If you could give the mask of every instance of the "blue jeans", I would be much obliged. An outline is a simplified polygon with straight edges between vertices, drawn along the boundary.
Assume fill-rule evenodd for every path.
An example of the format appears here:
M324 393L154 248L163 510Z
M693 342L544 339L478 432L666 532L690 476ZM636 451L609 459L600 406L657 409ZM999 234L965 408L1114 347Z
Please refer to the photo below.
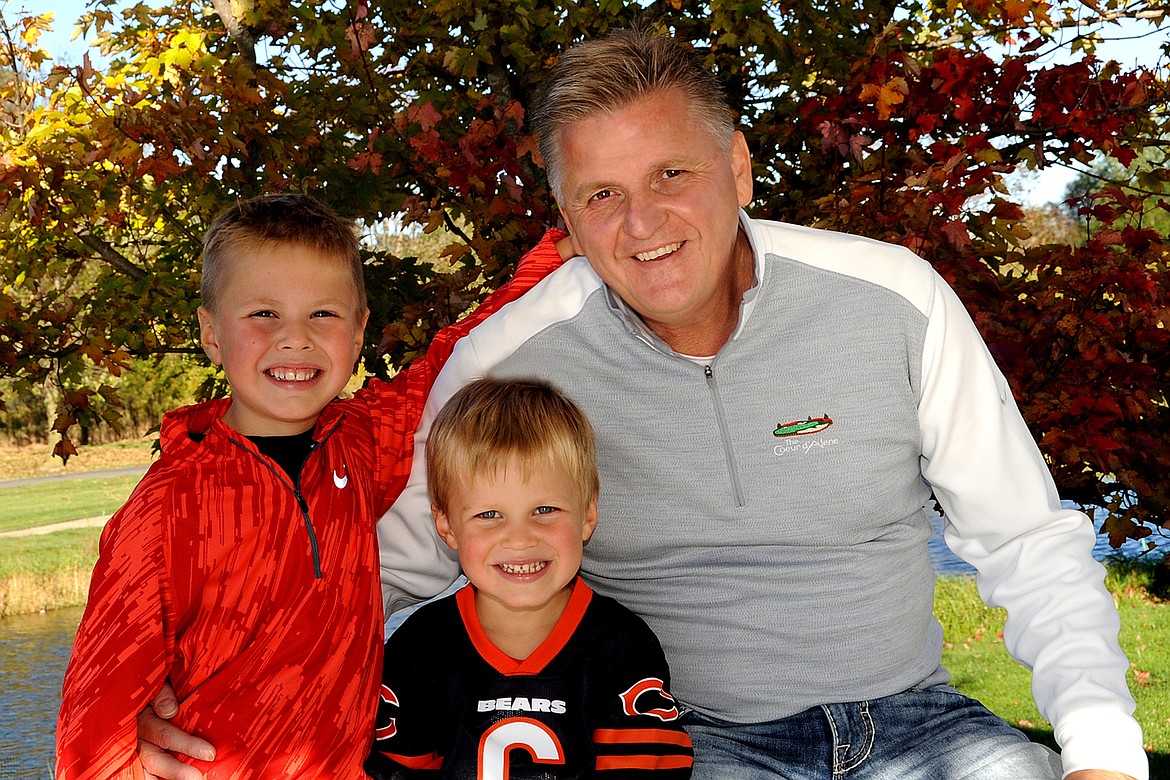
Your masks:
M946 686L935 686L868 701L820 706L777 721L757 724L735 724L690 711L683 721L695 747L694 780L975 780L1059 780L1062 774L1059 757L1049 748L1029 742L1028 738L977 702Z

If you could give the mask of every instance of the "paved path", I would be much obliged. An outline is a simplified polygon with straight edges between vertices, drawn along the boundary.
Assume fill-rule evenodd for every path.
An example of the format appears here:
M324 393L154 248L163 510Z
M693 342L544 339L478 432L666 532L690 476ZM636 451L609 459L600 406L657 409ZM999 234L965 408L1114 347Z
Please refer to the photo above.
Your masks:
M60 473L6 480L0 480L0 489L33 484L43 482L61 481L83 479L106 478L131 475L139 475L144 474L148 467L147 465L90 471Z
M68 529L103 526L112 515L103 515L94 517L56 523L29 528L19 529L4 532L0 532L0 538L5 538L40 535Z
M144 474L148 466L142 465L121 468L79 472L61 473L7 480L0 480L0 489L15 487L37 483L83 479L95 479ZM0 532L0 538L7 538L47 534L68 529L103 526L111 515L103 515L93 517L61 522L29 528Z

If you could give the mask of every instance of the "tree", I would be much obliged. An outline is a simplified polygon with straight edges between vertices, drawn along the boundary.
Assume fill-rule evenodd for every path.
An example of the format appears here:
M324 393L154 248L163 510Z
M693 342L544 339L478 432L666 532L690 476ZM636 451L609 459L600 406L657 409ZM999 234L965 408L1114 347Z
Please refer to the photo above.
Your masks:
M1019 166L1088 165L1100 154L1126 165L1166 135L1167 85L1154 71L1129 71L1093 57L1094 42L1123 16L1162 24L1166 10L1153 1L1002 0L811 3L806 0L658 0L631 6L616 0L489 0L462 2L217 0L115 9L114 0L95 0L82 23L94 31L108 65L58 69L37 82L37 108L6 132L0 166L3 274L1 355L9 370L32 381L52 373L67 390L58 430L84 415L109 414L116 399L108 388L82 381L74 364L118 373L129 355L194 349L193 314L199 235L216 212L237 198L272 190L307 189L369 226L390 219L453 236L435 263L372 245L367 258L375 332L364 358L370 371L386 372L424 350L427 337L498 283L557 214L524 122L524 109L557 53L578 39L638 21L692 40L727 87L756 157L756 215L860 233L910 246L935 265L958 290L1017 390L1022 407L1065 492L1077 500L1111 507L1110 537L1141 536L1170 521L1170 415L1167 411L1167 238L1144 226L1102 231L1080 246L1031 242L1002 177ZM17 34L5 66L26 73L36 42ZM1135 204L1122 190L1094 202L1097 211L1124 214ZM1077 54L1063 65L1046 56L1061 46ZM16 33L40 22L4 22Z

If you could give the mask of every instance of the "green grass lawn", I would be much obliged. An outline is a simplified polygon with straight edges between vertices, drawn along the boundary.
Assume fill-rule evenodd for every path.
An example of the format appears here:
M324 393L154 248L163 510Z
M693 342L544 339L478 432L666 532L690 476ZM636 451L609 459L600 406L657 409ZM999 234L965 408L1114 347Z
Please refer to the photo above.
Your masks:
M1002 642L1003 611L987 608L978 597L973 580L963 577L941 577L936 588L936 614L944 628L946 640L942 662L952 672L954 687L979 700L1006 720L1025 731L1034 740L1055 746L1051 726L1039 715L1030 692L1030 672L1010 658ZM1143 727L1145 741L1151 764L1151 778L1170 778L1170 603L1151 599L1148 591L1152 567L1111 561L1107 584L1117 601L1122 623L1120 642L1130 661L1129 685L1137 704L1137 718Z
M137 475L109 478L79 479L41 482L14 487L0 488L0 532L34 527L64 521L111 514L123 504L141 477Z
M44 576L63 570L75 568L91 569L97 559L100 528L93 527L58 531L48 534L19 537L0 538L0 581L9 575L19 574Z

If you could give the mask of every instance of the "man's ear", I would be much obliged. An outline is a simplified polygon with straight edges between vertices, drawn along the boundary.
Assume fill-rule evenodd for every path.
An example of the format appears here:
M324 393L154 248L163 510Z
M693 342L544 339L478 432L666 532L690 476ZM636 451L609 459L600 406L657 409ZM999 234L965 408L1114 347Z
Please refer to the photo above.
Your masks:
M197 313L200 329L200 341L205 353L214 365L222 365L222 359L216 331L214 315L207 309L201 306L197 309Z
M437 533L452 550L458 551L458 540L454 533L446 513L435 504L432 504L431 509L434 519Z
M598 522L597 496L595 494L590 501L583 526L582 531L582 541L584 542L589 540Z
M741 208L746 206L752 201L754 186L754 180L752 170L750 151L744 134L740 131L736 131L733 135L730 153L733 174L735 180L738 204Z

